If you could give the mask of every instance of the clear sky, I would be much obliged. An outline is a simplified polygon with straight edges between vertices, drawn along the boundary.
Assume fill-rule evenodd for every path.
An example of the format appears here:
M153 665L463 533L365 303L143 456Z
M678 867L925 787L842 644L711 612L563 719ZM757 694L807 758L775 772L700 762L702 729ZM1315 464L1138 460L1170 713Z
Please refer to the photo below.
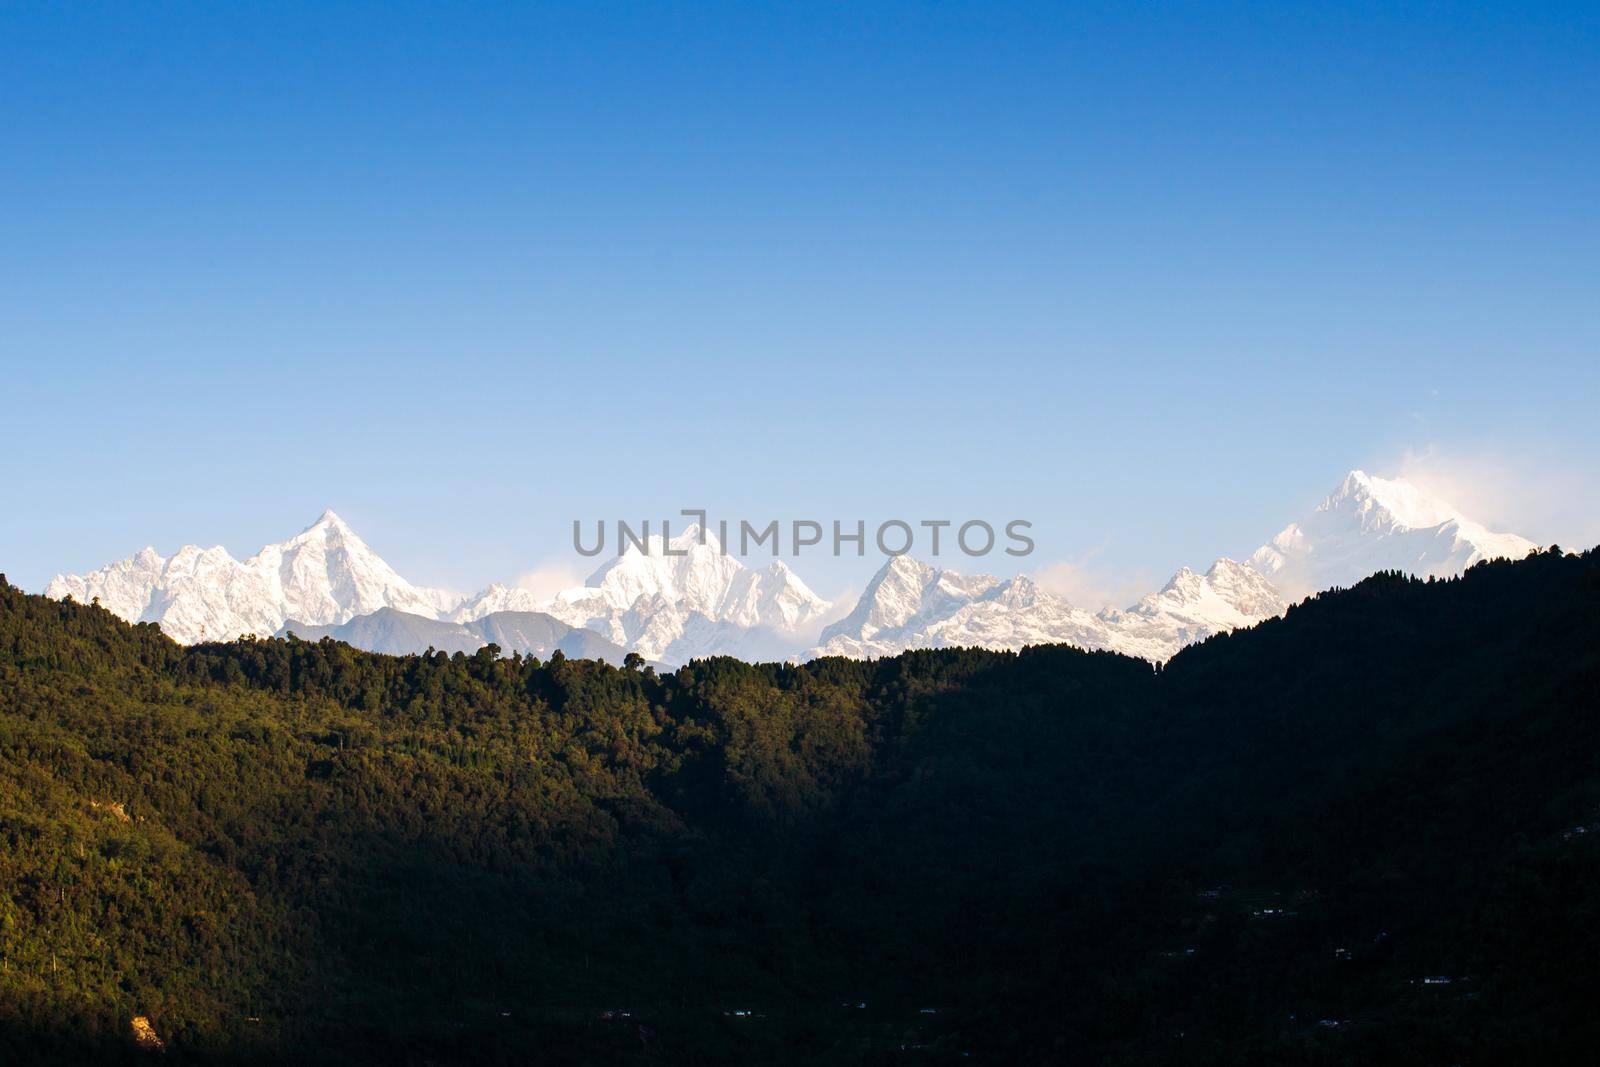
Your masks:
M561 562L574 518L655 517L699 504L728 517L1031 519L1041 566L1066 560L1110 595L1257 545L1357 466L1449 484L1485 520L1544 541L1600 542L1600 5L1104 5L923 2L914 4L224 5L7 4L0 12L0 567L27 589L153 545L223 544L241 558L335 508L408 578L465 589ZM828 596L864 582L872 563L803 558L796 568Z

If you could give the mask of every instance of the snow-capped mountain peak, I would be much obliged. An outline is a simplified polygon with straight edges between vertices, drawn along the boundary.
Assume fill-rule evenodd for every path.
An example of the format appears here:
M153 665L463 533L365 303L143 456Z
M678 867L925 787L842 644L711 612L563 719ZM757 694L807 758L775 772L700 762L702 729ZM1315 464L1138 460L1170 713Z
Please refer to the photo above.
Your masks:
M776 560L761 568L749 567L732 555L724 554L718 536L693 524L677 534L654 533L599 566L584 583L544 600L525 590L492 585L458 607L450 618L466 623L491 613L510 610L545 612L570 625L588 628L650 659L673 665L695 658L737 650L748 655L780 656L810 640L829 608L784 561Z
M1349 472L1341 483L1319 506L1319 511L1333 511L1347 508L1362 516L1374 529L1401 526L1414 529L1434 526L1464 517L1451 505L1427 494L1406 479L1387 479L1370 475L1360 469Z
M1513 534L1496 533L1465 517L1455 506L1402 478L1384 479L1353 469L1310 515L1290 524L1252 555L1249 563L1292 601L1333 586L1348 586L1379 570L1397 570L1422 577L1452 575L1481 560L1502 557L1519 558L1537 547L1533 542Z
M548 600L529 590L496 581L458 604L447 614L448 622L467 623L491 614L508 611L531 612L543 610Z
M354 534L346 522L330 507L324 509L315 522L303 530L300 536L310 533L319 529L337 531L344 534Z
M701 528L693 526L670 539L659 533L643 539L643 547L630 543L622 554L609 560L591 575L583 589L564 592L561 597L573 602L592 602L594 590L613 608L625 611L641 597L657 595L714 618L720 614L721 600L745 565L723 551L714 535L705 530L703 544Z
M673 662L714 652L685 637L691 634L690 620L695 617L736 629L800 630L827 611L827 602L815 595L793 571L779 561L755 570L725 552L715 535L694 525L669 540L658 534L648 540L646 551L633 546L595 571L583 588L561 592L545 610L574 625L589 625L622 644L638 648L647 658Z
M856 641L870 641L881 633L905 629L920 620L931 621L948 615L994 587L999 580L985 574L969 578L952 571L939 569L905 554L889 558L868 584L854 610L822 631L820 641L826 646L834 636L847 636Z
M877 571L852 613L823 629L818 647L805 655L888 656L907 649L967 646L1006 648L1063 641L1086 647L1102 647L1102 624L1088 613L1072 607L1065 599L1044 592L1026 576L1003 580L991 575L967 576L905 556L892 557Z
M987 575L966 576L903 556L887 561L868 586L854 612L823 630L819 646L806 655L887 656L911 648L968 646L1015 649L1030 644L1065 643L1088 649L1108 649L1163 662L1185 645L1220 631L1252 624L1282 612L1285 605L1269 581L1251 569L1230 559L1218 560L1204 575L1183 567L1158 594L1154 592L1129 609L1089 613L1044 590L1025 575L1006 580Z
M413 586L399 575L331 510L286 542L267 546L244 562L237 561L221 546L205 549L191 544L164 558L149 546L134 556L85 575L59 575L47 586L46 595L88 601L98 598L106 608L131 621L156 621L178 641L225 640L249 633L273 634L289 619L317 625L338 624L385 607L436 617L457 599L452 593Z
M1164 587L1124 611L1106 610L1097 616L1107 626L1106 647L1156 661L1165 661L1184 646L1220 632L1254 624L1282 613L1287 605L1272 583L1248 566L1225 557L1218 560L1203 574L1183 566Z

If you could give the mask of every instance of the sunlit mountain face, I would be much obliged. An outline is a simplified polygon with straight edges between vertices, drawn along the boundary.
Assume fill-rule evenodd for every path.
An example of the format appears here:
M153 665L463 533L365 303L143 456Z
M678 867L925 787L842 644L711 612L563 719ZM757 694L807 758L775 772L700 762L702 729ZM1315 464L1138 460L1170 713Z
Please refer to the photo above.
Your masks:
M1002 650L1050 643L1117 651L1159 663L1204 637L1269 619L1306 595L1391 570L1422 577L1451 577L1481 559L1524 556L1537 546L1521 536L1491 531L1408 482L1352 471L1312 513L1286 527L1243 562L1220 558L1202 573L1182 567L1164 587L1125 609L1086 610L1020 576L966 575L900 555L885 562L854 605L834 609L781 560L757 569L724 552L715 535L693 526L669 541L658 535L606 562L583 584L547 597L500 583L469 596L416 586L401 577L331 510L298 535L238 562L223 549L188 546L165 558L151 548L86 575L57 576L44 592L51 597L95 600L129 621L154 621L181 643L288 632L337 636L369 650L397 653L436 647L473 649L493 640L480 620L509 613L542 615L565 629L594 634L594 644L567 643L606 658L637 651L646 661L670 667L719 654L754 660L885 656L916 648L973 647ZM540 626L541 639L497 645L532 652L561 644ZM351 625L382 610L384 617Z

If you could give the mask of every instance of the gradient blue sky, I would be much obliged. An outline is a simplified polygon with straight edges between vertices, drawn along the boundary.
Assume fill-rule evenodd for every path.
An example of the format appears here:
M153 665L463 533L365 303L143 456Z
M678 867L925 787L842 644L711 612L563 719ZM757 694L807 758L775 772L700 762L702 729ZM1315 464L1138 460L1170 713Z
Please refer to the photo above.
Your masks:
M660 516L697 503L729 518L1031 518L1041 565L1068 560L1111 594L1258 544L1357 465L1451 486L1484 519L1545 541L1600 541L1600 121L1600 6L1576 5L1024 5L940 3L859 5L6 5L0 12L1 569L28 589L152 544L222 543L240 557L295 532L331 504L412 580L470 589L568 556L572 518ZM826 595L863 582L872 564L803 558L796 567Z

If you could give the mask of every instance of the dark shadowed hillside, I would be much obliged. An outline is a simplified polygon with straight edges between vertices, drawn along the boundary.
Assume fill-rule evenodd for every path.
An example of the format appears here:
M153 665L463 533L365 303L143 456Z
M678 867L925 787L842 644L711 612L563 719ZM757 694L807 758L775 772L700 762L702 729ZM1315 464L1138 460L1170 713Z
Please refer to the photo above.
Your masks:
M1431 584L1385 575L1296 606L1284 618L1186 650L1158 672L1142 661L1054 646L1011 655L957 650L791 667L712 659L666 675L565 656L381 656L330 641L268 640L184 647L94 607L47 601L0 583L0 1062L137 1060L129 1020L146 1016L172 1062L712 1062L1419 1063L1588 1062L1600 1034L1589 1007L1600 973L1600 556L1547 553Z

